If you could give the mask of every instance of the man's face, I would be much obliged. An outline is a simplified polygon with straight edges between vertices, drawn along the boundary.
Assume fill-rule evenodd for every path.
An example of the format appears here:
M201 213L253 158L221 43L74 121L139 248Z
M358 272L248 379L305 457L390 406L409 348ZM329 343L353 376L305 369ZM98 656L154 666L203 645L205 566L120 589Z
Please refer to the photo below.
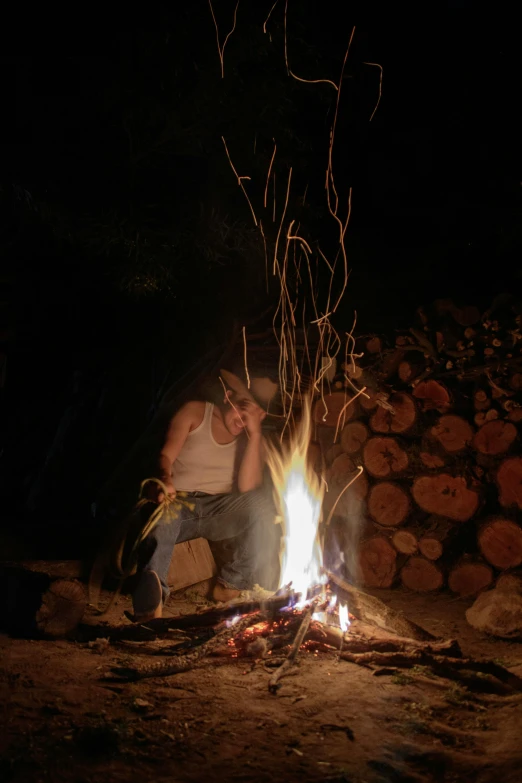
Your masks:
M229 395L228 402L224 414L224 423L228 430L232 435L237 436L246 428L248 417L254 414L264 419L264 411L248 398L244 398L238 395Z

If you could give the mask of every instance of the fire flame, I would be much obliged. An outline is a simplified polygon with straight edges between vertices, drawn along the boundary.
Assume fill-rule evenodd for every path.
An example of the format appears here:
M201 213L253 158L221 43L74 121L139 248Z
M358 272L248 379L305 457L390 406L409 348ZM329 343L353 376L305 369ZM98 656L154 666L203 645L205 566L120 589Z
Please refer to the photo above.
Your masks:
M283 541L280 586L292 584L292 589L301 596L300 603L306 602L308 589L325 582L322 572L322 552L318 529L324 492L324 485L308 463L307 454L311 436L311 403L307 398L303 402L303 413L302 418L289 439L280 449L270 448L267 461L272 474L276 495L276 501L283 519Z
M339 611L339 624L343 632L346 632L350 624L347 604L343 603L340 603L338 613Z

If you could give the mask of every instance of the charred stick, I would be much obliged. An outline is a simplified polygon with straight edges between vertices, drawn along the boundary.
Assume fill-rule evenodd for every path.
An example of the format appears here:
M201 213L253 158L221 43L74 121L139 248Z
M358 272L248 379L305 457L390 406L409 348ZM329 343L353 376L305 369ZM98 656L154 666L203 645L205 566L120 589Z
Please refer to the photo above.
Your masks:
M308 631L312 615L316 606L312 603L306 609L303 614L302 620L291 648L283 664L274 672L269 681L268 688L271 693L276 693L279 687L278 682L293 666L301 646Z

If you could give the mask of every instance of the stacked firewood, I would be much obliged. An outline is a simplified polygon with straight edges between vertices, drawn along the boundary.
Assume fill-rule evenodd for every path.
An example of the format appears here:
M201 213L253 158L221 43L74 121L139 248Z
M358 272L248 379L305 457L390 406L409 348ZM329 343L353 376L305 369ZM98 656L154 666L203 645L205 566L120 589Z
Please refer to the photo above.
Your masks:
M500 572L522 565L522 456L519 433L522 422L522 356L521 311L510 297L498 297L486 314L473 307L458 308L451 300L440 300L428 309L419 309L417 326L396 333L394 342L387 344L382 336L373 335L357 338L354 354L338 366L323 394L314 403L315 438L321 449L315 466L325 471L328 487L323 515L329 522L331 547L338 547L350 576L366 587L390 587L398 583L416 591L433 591L447 585L456 595L472 595L493 584ZM347 490L343 491L360 466L365 470ZM356 389L365 386L365 393L356 396Z

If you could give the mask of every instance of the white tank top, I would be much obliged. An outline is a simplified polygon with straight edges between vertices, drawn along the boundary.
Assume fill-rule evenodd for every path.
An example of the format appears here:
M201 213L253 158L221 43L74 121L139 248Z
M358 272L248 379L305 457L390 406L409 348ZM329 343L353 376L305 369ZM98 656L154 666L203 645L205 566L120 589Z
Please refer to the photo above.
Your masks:
M207 402L203 419L200 425L189 433L178 457L174 462L172 471L173 483L176 490L192 492L199 491L211 494L230 493L233 487L234 473L237 445L237 439L228 444L218 444L215 440L212 433L212 423L214 404Z

